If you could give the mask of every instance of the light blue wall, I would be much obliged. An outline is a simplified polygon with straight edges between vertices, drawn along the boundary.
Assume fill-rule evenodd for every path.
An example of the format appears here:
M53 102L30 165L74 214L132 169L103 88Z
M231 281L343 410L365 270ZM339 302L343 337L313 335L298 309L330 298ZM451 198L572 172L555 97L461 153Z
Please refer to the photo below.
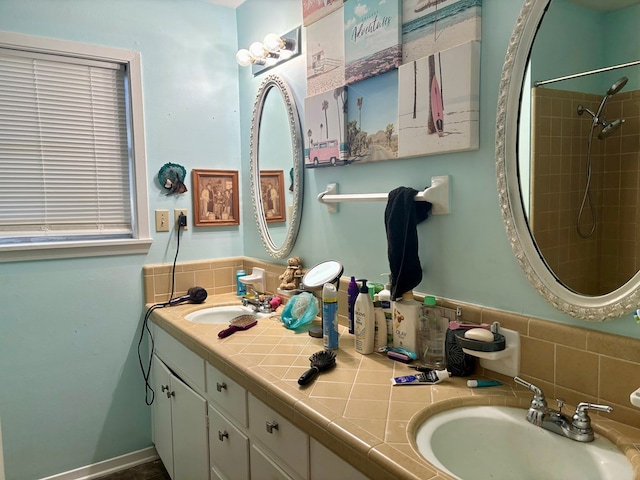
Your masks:
M0 264L0 362L2 366L0 400L7 480L28 480L65 471L150 446L150 421L136 355L143 295L141 269L144 264L171 263L177 245L172 234L157 234L149 255L139 256ZM248 68L238 70L234 62L235 51L270 32L285 32L301 23L301 0L248 0L235 11L196 0L0 0L0 29L132 49L142 52L150 211L160 208L191 208L190 192L180 197L166 197L155 181L156 172L166 162L182 163L186 168L224 168L241 170L241 192L248 192L249 129L254 98L262 77L252 78ZM555 311L532 290L513 257L499 212L494 167L495 116L500 75L506 47L522 2L510 0L486 0L483 9L481 75L480 147L477 151L305 172L304 214L299 240L292 254L303 256L306 267L333 257L345 264L345 273L377 279L388 267L383 219L384 203L342 204L338 215L330 215L314 198L331 182L338 181L342 193L387 191L401 184L418 188L428 185L432 175L451 175L453 198L451 215L431 218L419 226L420 255L426 276L417 291L637 337L631 317L596 325L575 321ZM258 238L248 197L243 194L241 227L190 229L184 234L179 261L244 255L268 259ZM291 83L302 112L305 89L304 55L275 70Z
M341 203L337 214L331 214L315 199L328 183L337 182L341 193L362 193L387 192L399 186L409 186L420 189L430 184L432 175L451 175L452 214L431 217L418 227L420 247L419 253L424 273L423 280L416 291L599 330L639 337L640 331L629 316L601 324L586 323L564 315L545 302L529 284L515 259L508 241L500 212L496 187L495 164L495 120L500 77L508 42L523 3L510 0L485 0L482 9L482 39L480 85L480 148L476 151L333 168L310 169L305 172L304 213L298 240L291 254L300 256L306 268L330 258L343 262L346 274L379 281L381 274L388 271L387 247L384 223L384 202L360 203ZM269 31L284 32L301 23L301 8L298 0L278 1L248 0L237 9L239 45L248 45ZM248 173L249 141L252 104L262 76L252 78L248 68L240 72L240 105L243 167ZM305 95L304 62L290 63L272 70L289 80L300 97ZM245 225L245 255L267 258L253 225Z
M0 384L0 401L7 480L30 480L66 471L151 446L150 408L144 404L144 389L136 352L143 308L142 269L144 264L171 263L176 252L175 234L153 232L154 242L148 255L0 264ZM238 169L240 160L237 67L234 57L236 49L236 11L199 0L0 0L0 30L85 42L141 51L150 211L153 220L153 209L191 208L191 181L187 181L190 192L178 197L167 197L157 184L156 173L165 162L182 163L190 174L192 168ZM191 228L182 234L180 261L242 255L242 227Z

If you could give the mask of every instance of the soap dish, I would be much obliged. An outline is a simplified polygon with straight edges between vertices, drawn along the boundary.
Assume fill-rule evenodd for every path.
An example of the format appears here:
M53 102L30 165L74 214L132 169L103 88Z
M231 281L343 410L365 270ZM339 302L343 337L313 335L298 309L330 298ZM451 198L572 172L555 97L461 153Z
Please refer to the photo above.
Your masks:
M505 338L501 333L494 333L494 340L488 342L465 338L464 335L467 330L465 329L461 329L459 330L454 330L456 341L459 346L465 349L482 352L495 352L504 350L506 345Z

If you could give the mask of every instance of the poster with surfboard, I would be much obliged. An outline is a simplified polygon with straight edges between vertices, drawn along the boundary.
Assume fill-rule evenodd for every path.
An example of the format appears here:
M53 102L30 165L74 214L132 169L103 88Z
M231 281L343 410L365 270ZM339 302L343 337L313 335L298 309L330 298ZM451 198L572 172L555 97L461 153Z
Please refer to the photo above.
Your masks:
M480 42L473 41L439 52L435 53L401 66L398 73L398 157L406 157L428 155L478 149L479 143L479 96Z

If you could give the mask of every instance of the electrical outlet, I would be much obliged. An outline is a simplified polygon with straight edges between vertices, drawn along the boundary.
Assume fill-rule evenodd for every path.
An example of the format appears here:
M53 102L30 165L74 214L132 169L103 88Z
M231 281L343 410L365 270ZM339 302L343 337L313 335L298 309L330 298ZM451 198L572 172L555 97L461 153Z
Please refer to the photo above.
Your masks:
M170 230L169 215L169 210L156 210L155 213L156 228L156 232L167 232Z
M181 230L187 230L188 228L188 210L186 209L175 209L174 211L175 227L177 230L178 226L179 217L181 213L185 215L186 218L187 216L187 225L183 226Z

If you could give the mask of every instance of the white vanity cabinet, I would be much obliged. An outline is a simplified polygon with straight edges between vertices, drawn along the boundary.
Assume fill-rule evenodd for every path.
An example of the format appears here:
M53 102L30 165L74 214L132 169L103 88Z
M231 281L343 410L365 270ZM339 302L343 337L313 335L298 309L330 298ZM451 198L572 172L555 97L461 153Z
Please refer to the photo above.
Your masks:
M155 399L152 406L153 441L162 461L173 480L209 479L209 461L207 423L207 403L204 397L194 390L193 386L204 385L204 361L161 329L155 327L154 334L156 349L152 359L151 384L155 392Z
M155 352L152 359L151 383L156 395L152 408L153 440L160 457L173 480L320 480L335 479L366 480L365 476L247 391L244 387L197 355L161 328L153 325Z

